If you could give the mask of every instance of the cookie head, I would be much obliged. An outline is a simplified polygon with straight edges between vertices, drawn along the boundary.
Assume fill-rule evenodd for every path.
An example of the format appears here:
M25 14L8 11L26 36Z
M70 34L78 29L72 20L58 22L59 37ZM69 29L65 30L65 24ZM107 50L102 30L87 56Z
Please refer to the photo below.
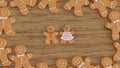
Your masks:
M5 39L1 38L0 39L0 48L3 49L4 49L7 44L7 41Z
M16 54L25 54L26 53L26 49L25 46L21 45L17 45L19 46L16 46L14 51L15 51Z
M77 67L83 63L83 59L81 58L82 57L76 56L72 58L72 64Z
M102 57L101 64L104 66L102 67L107 67L112 65L112 59L108 57L104 57L103 59Z
M119 20L120 18L120 13L117 11L111 11L109 15L109 19L112 21Z
M50 32L54 32L55 31L55 27L51 25L47 27L47 31Z
M3 17L9 17L10 16L10 12L8 8L0 8L0 16Z
M63 28L64 32L69 32L70 30L70 25L64 25Z
M47 63L43 62L41 62L37 64L37 68L48 68L48 67Z
M56 64L57 68L66 68L68 63L67 64L67 60L65 59L58 59L56 62Z

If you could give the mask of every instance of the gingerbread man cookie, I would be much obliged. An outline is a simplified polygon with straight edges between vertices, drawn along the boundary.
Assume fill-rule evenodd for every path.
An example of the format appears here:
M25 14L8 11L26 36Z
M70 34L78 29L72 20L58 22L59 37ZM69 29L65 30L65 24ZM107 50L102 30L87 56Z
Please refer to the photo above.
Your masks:
M29 61L29 59L33 58L32 57L32 54L30 53L26 53L26 49L25 46L21 45L17 45L19 46L16 46L14 50L16 54L17 55L12 55L11 54L10 59L15 62L15 68L33 68L35 67L31 65Z
M57 68L67 68L68 63L66 59L60 58L62 59L58 59L56 62L56 64Z
M46 42L46 44L50 44L51 41L54 45L55 44L59 43L59 42L56 38L56 37L58 34L58 32L55 32L55 27L51 25L47 27L47 32L44 32L44 36L46 36L45 44Z
M101 59L101 63L103 67L104 68L119 68L119 65L117 64L113 64L113 62L111 58L109 57L104 57Z
M14 36L15 35L15 31L12 30L11 25L13 23L15 23L15 18L11 17L10 18L10 14L11 14L9 9L5 7L1 8L0 9L0 24L1 22L0 27L0 36L2 34L2 30L4 30L7 36Z
M106 28L111 29L112 33L112 39L115 41L119 39L120 27L120 13L117 11L111 11L109 15L110 22L105 25Z
M57 13L59 11L56 7L56 2L59 0L41 0L41 1L38 6L39 9L45 9L48 4L49 8L49 11L52 13Z
M48 64L45 62L40 62L37 64L37 68L48 68Z
M4 0L0 0L0 7L3 7L7 6L7 2Z
M82 68L99 68L98 64L97 66L94 66L90 64L91 60L90 57L86 57L84 62L82 58L83 57L76 56L72 58L72 63L75 67Z
M11 61L8 60L8 56L6 55L12 52L12 49L10 48L5 48L7 44L7 41L5 39L1 38L0 39L0 60L3 66L6 67L10 66L11 65Z
M62 34L61 39L61 43L68 43L66 42L70 43L74 43L74 42L73 38L74 40L73 34L75 34L75 32L74 31L70 31L71 29L70 25L64 25L63 27L63 31L65 32L60 32L61 36Z
M77 16L82 16L83 14L82 10L83 6L88 5L89 5L89 0L70 0L65 4L64 9L67 10L72 10L70 9L74 8L74 14Z
M113 57L113 60L116 61L120 61L120 43L116 42L113 44L116 49L116 51Z
M21 14L26 15L30 12L28 10L27 7L28 6L34 7L36 5L37 1L38 0L12 0L14 1L10 2L10 6L13 7L18 7L21 13Z
M117 1L115 0L92 0L93 2L90 6L91 9L97 9L102 17L107 17L108 13L107 8L115 9L114 8L116 7L117 3Z

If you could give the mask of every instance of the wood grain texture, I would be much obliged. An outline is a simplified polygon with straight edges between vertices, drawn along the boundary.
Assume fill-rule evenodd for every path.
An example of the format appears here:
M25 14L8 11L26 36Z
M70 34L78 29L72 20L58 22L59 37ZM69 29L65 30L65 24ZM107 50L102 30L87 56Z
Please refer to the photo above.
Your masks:
M108 20L106 17L105 19L101 17L100 16L97 11L98 10L91 10L87 7L85 7L83 8L84 16L80 17L77 17L73 15L73 10L69 11L65 11L63 8L64 4L69 0L60 0L62 1L57 3L57 7L60 9L59 13L55 14L53 14L49 13L48 9L43 10L39 10L37 7L37 4L35 8L28 7L30 12L28 16L22 16L17 8L13 8L7 7L10 8L12 16L16 18L17 22L13 25L13 29L16 31L16 35L12 37L7 37L6 35L2 35L1 37L6 39L8 42L7 48L8 47L14 48L16 45L23 44L27 47L27 51L33 53L33 59L32 57L31 62L34 66L35 65L40 61L45 61L49 64L49 68L56 68L55 63L57 58L63 57L67 59L69 63L70 66L71 64L71 58L76 55L83 56L83 57L88 56L90 56L92 59L92 63L95 64L100 64L100 59L104 56L108 56L112 57L115 51L115 49L112 44L113 44L114 41L112 41L111 36L111 31L105 28L104 29L104 25ZM56 27L56 31L62 31L62 27L64 23L69 23L71 26L72 30L76 32L75 37L75 44L71 45L67 44L63 45L64 44L52 45L46 46L44 42L45 41L45 37L43 35L44 31L45 31L47 26L51 24L55 26ZM116 0L118 1L118 5L116 9L114 9L120 11L120 0ZM13 64L14 65L13 63L10 68L13 68ZM60 41L59 37L61 36L57 36ZM38 0L38 4L39 2L41 0ZM11 0L7 0L9 1Z

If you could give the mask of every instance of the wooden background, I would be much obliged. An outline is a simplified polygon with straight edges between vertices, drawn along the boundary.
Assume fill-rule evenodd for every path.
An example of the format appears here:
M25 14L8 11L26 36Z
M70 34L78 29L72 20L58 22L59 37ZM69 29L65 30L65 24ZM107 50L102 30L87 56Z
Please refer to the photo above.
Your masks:
M111 36L111 31L105 28L104 27L105 22L108 22L108 20L109 19L100 17L99 12L98 14L97 10L91 10L87 7L85 7L83 8L84 16L80 17L77 17L73 15L73 10L69 11L65 11L63 8L64 4L69 0L60 0L62 1L57 3L57 7L60 9L59 13L55 14L50 13L48 10L48 9L43 10L39 10L37 7L37 4L35 8L28 7L30 12L29 11L29 15L25 16L21 15L18 9L16 8L12 8L8 7L11 11L11 16L16 18L16 20L17 20L15 24L12 24L13 29L16 31L16 35L12 37L7 37L6 35L2 35L1 37L6 39L8 43L7 47L10 47L14 49L15 46L21 44L25 45L27 49L28 52L32 52L33 54L33 58L29 61L34 65L35 65L40 61L46 61L49 65L50 68L56 68L56 67L55 63L57 58L63 57L67 59L69 63L70 66L72 66L71 62L70 62L72 57L76 55L82 56L84 56L82 57L89 56L92 58L92 62L90 63L96 64L100 64L100 59L104 56L108 56L112 57L115 51L115 49L112 45L114 41L112 41ZM55 26L56 27L56 31L62 31L62 27L65 23L69 23L71 26L72 30L76 32L75 37L75 43L71 45L67 44L63 45L64 44L52 45L46 46L44 42L45 41L45 37L43 35L44 31L46 31L46 27L51 24ZM116 0L118 1L118 5L116 9L114 9L120 11L120 0ZM13 63L10 68L13 68L13 64L14 65ZM37 2L39 3L40 0ZM59 37L58 38L60 41ZM11 0L7 0L9 1Z

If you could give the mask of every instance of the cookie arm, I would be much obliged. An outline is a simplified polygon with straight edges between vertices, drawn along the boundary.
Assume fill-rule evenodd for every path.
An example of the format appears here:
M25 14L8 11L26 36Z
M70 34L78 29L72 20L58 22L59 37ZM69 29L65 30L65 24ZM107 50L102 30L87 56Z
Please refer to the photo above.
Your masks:
M11 53L12 51L12 49L10 48L6 48L6 52L8 53Z
M90 6L90 9L96 9L96 7L95 3L91 3L93 4L90 4L89 8Z
M44 36L48 35L47 34L47 32L44 32Z
M27 53L27 56L30 60L32 57L32 53Z
M14 17L11 17L10 20L11 23L15 23L15 21L16 21Z
M86 57L85 60L86 63L87 61L90 65L91 59L90 57Z
M106 23L105 26L106 28L111 29L111 23Z
M75 32L73 31L71 31L71 34L75 34Z

